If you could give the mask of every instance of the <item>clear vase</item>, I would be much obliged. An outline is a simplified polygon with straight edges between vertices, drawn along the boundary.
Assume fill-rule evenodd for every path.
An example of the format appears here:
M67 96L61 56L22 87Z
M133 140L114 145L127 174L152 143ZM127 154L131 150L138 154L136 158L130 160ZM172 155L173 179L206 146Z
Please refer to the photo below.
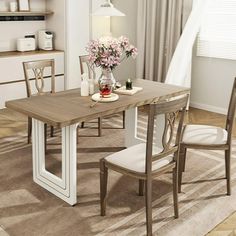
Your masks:
M112 91L115 87L116 82L112 72L110 69L103 69L102 72L101 76L99 77L98 82L100 94L103 97L110 97L112 92Z

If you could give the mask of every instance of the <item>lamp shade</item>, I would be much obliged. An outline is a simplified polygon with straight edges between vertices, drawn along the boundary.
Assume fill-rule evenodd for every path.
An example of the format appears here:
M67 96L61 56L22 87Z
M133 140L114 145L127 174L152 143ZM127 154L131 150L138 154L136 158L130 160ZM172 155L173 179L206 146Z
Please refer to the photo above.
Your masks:
M125 14L120 11L113 6L113 4L109 1L111 0L106 0L104 4L100 4L102 5L97 9L94 11L92 15L95 16L125 16Z

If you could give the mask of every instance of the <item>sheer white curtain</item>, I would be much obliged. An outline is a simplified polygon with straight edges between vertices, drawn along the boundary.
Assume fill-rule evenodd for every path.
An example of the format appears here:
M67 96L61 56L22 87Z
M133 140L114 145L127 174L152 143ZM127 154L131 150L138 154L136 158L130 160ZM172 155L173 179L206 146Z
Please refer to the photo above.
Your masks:
M191 87L191 75L192 53L192 49L198 33L202 24L207 13L209 2L215 0L195 0L193 9L189 17L177 46L169 67L165 82L171 84L179 85L182 86Z
M183 4L184 0L138 0L137 39L137 46L139 50L139 55L137 61L137 77L156 81L160 81L164 82L167 71L172 57L181 34L182 16Z

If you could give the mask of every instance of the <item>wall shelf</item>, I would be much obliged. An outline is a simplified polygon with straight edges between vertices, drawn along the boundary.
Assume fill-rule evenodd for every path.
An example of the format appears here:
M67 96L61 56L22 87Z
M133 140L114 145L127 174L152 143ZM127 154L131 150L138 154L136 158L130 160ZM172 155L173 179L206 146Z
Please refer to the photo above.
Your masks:
M0 16L42 16L51 15L54 13L51 11L30 11L28 12L0 12Z
M3 58L15 57L24 56L34 56L46 54L58 53L62 53L65 51L59 50L52 50L48 51L42 50L36 50L34 51L23 52L15 51L0 52L0 59Z
M31 11L27 12L0 12L0 21L38 21L45 20L45 17L49 15L51 15L54 13L51 11Z

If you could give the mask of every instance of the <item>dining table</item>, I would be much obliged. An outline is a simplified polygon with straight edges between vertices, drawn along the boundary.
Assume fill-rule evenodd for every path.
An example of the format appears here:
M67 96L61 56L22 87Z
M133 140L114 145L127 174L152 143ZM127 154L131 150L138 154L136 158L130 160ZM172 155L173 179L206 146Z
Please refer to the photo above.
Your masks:
M138 107L145 105L154 103L189 93L189 88L182 87L148 80L136 79L131 82L133 82L133 86L142 88L142 90L131 96L119 94L119 100L112 102L102 102L92 106L93 102L90 96L82 97L80 93L80 89L72 89L60 92L52 93L21 99L6 102L6 107L32 118L32 148L33 178L34 182L66 202L72 206L76 204L78 200L77 195L77 158L79 158L77 151L77 129L80 123L92 120L97 118L115 114L119 112L126 111L126 127L124 132L125 144L125 148L142 142L137 136L137 123ZM61 129L61 144L62 142L61 153L62 157L61 164L62 175L59 177L48 171L45 166L45 139L44 124L46 124Z

